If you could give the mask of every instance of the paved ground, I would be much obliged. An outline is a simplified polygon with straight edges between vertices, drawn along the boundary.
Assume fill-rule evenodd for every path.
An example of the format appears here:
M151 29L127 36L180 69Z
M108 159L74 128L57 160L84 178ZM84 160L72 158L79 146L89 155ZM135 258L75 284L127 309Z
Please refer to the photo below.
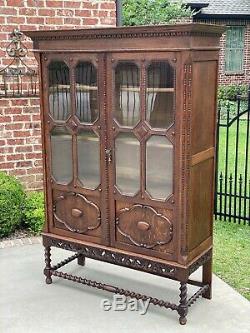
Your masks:
M112 294L106 292L93 289L64 280L53 279L53 284L46 286L42 273L43 265L43 247L39 244L34 244L10 248L0 249L0 332L7 333L17 332L22 333L37 333L41 332L52 333L100 333L125 332L160 333L165 332L172 333L176 332L209 333L221 332L229 333L250 332L250 303L230 287L218 278L214 276L213 301L200 299L191 307L188 317L187 326L179 326L177 313L154 306L150 306L146 315L140 315L136 312L126 311L127 312L102 311L100 304L102 299L106 298L112 300ZM159 297L177 301L176 293L177 283L169 280L95 261L88 259L85 268L77 266L75 261L68 266L68 270L76 274L84 274L88 277L97 280L102 280L108 283ZM60 260L69 254L62 250L53 249L52 255L56 260Z
M42 244L42 239L40 236L36 237L35 236L33 237L28 237L13 239L9 239L1 241L0 239L0 249L6 248L9 247L21 246L25 245L38 244Z

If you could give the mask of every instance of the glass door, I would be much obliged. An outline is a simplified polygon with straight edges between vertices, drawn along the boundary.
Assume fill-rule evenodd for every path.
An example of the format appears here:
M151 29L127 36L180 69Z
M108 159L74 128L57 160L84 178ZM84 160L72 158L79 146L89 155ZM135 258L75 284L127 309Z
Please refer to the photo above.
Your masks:
M155 252L158 257L161 252L164 258L171 258L173 249L174 230L173 217L173 202L174 188L173 184L174 172L174 145L175 118L176 74L174 61L175 53L153 54L142 55L127 53L110 55L108 62L108 71L112 71L112 77L109 114L110 134L110 150L112 154L112 162L110 163L111 215L112 226L111 231L113 245L125 249L141 253Z
M45 96L44 110L46 147L47 153L46 166L49 180L48 187L48 196L53 212L50 218L50 230L58 234L100 243L105 243L105 236L102 223L105 218L105 209L103 209L103 195L106 184L105 176L101 173L104 157L104 147L103 143L104 133L103 118L101 110L103 90L100 84L103 80L100 68L103 67L103 56L92 54L85 55L79 54L64 55L60 54L56 55L52 54L43 59L44 86Z

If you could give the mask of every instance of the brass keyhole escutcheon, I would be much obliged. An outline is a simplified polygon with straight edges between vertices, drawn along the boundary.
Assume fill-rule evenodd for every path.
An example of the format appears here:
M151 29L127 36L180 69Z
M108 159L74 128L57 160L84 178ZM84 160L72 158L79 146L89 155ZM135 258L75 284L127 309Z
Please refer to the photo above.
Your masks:
M110 149L106 149L105 152L107 159L108 163L111 163L112 161L112 150Z

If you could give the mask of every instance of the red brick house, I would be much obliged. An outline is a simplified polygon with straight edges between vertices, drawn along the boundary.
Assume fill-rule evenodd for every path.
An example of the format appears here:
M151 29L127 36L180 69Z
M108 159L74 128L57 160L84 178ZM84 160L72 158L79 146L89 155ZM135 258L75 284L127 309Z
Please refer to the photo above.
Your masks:
M228 26L226 32L221 39L221 48L219 74L219 84L250 84L250 0L187 0L185 1L196 13L193 17L193 21L214 24L220 24Z

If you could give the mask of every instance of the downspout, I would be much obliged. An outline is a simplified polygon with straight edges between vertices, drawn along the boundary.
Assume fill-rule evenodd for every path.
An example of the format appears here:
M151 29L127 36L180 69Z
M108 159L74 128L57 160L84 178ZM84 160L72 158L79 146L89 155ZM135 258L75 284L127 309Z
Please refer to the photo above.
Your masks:
M122 0L116 0L116 26L122 26Z

